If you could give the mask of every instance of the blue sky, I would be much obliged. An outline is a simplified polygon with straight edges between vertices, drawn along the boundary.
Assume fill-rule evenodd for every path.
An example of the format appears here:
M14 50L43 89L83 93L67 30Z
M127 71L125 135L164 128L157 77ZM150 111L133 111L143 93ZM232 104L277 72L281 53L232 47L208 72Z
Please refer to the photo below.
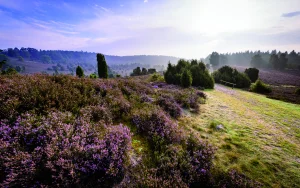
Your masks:
M188 58L197 58L204 57L213 51L223 52L234 52L248 50L270 50L275 49L283 51L300 50L300 0L294 0L209 0L112 0L108 1L100 0L59 0L0 0L0 48L17 47L33 47L39 49L82 50L113 55L138 55L142 54L155 55L169 55Z

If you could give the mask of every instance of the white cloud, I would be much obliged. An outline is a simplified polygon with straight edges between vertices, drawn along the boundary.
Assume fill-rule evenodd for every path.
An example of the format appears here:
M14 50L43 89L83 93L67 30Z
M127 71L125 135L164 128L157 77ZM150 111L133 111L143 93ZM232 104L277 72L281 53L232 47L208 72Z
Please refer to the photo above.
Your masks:
M0 39L3 48L4 44L12 44L6 47L22 45L45 49L75 49L92 51L115 55L124 55L145 54L168 55L190 58L197 58L204 57L213 51L226 52L232 52L246 50L271 50L275 48L282 51L294 49L300 52L300 38L298 34L300 30L300 17L293 17L287 18L280 16L284 13L297 11L294 7L300 7L300 1L296 0L285 1L275 0L262 1L258 0L249 1L245 0L230 0L226 1L220 0L188 0L182 1L166 0L158 2L153 1L149 4L126 4L127 9L122 9L117 5L116 9L120 10L109 9L95 4L91 6L98 10L94 18L78 20L77 24L72 24L55 21L26 20L27 24L20 21L5 18L6 23L0 23ZM6 30L1 27L5 24L10 26L14 25L19 29ZM19 25L25 24L24 28ZM27 32L18 32L22 30Z

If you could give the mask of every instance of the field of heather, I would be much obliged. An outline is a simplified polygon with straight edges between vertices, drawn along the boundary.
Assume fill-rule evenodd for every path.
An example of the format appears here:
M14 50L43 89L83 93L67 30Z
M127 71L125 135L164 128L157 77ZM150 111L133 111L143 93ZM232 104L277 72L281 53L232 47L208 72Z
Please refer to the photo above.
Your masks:
M267 98L263 95L256 94L241 90L228 88L217 84L214 90L201 91L191 87L186 89L163 82L158 82L147 76L141 77L110 79L105 80L101 79L80 78L64 75L53 76L37 74L35 75L16 75L0 76L0 185L4 187L18 186L29 187L57 186L64 187L78 186L83 187L122 187L288 187L299 186L299 151L299 105L292 104Z
M257 183L241 176L235 171L221 175L222 179L213 177L211 172L214 149L210 144L196 137L183 127L178 125L177 119L183 115L183 111L189 111L196 114L200 104L204 102L206 96L203 92L193 89L182 89L176 86L169 86L163 83L154 84L146 81L130 79L84 79L63 75L55 76L41 75L13 76L0 76L0 183L1 187L21 186L26 187L39 187L48 186L71 187L77 186L82 187L110 187L114 186L123 187L153 187L162 186L171 187L175 186L179 187L200 186L237 185L242 182L253 186Z

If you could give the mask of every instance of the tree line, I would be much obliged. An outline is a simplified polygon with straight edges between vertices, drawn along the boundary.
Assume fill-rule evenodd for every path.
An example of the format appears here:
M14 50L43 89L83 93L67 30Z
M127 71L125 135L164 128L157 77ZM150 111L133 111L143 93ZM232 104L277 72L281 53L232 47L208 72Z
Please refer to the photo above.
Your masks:
M258 51L249 51L233 53L227 53L225 54L214 52L208 56L205 60L205 61L210 63L212 66L217 67L225 65L230 65L249 66L259 68L273 68L278 70L282 70L286 68L293 69L300 69L300 53L295 52L294 50L289 53L287 52L282 52L275 50L271 51L264 52Z

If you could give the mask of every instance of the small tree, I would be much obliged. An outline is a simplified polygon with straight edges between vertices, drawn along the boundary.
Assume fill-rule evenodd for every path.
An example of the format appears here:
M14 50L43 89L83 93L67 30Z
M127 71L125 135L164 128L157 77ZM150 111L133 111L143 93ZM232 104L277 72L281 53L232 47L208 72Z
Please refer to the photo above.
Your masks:
M102 54L98 53L97 55L97 59L98 71L99 78L102 78L107 79L108 77L108 68L105 58L106 57Z
M269 59L269 63L273 66L274 69L279 69L279 59L277 55L276 54L272 54Z
M218 53L217 52L213 52L210 57L210 63L213 67L217 67L219 65L220 57Z
M140 68L140 67L135 68L137 69L133 69L132 77L133 76L138 76L142 74L142 72Z
M76 76L78 76L80 78L84 76L84 72L82 68L79 66L77 66L76 71Z
M156 73L156 69L152 68L150 69L148 69L148 74L152 74Z
M16 65L15 70L20 73L22 70L23 69L19 66L17 66Z
M249 68L245 70L245 75L246 73L252 82L256 82L256 81L258 78L259 74L259 70L255 68Z
M23 62L24 60L22 56L18 56L18 61L19 61Z
M260 54L257 54L253 56L250 63L251 63L251 66L256 68L261 67L263 66L264 62Z
M142 68L142 75L147 75L148 73L147 69L146 68Z
M279 62L279 68L280 70L284 70L287 66L288 58L286 58L286 53L282 53L281 55L280 53Z
M181 85L186 88L191 86L192 82L192 75L190 71L186 69L187 70L184 70L181 76L181 80L179 81L181 81Z

